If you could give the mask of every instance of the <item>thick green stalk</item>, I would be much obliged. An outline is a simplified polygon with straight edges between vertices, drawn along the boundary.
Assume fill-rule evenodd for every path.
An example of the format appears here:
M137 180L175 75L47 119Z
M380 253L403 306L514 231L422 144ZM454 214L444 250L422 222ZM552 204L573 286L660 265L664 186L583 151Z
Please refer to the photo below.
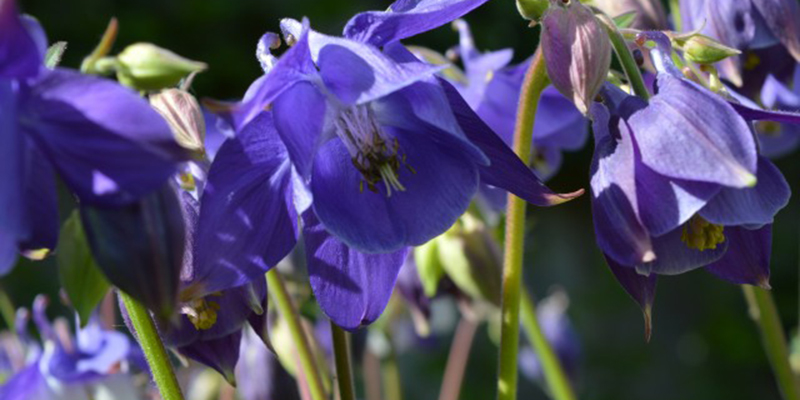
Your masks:
M754 286L744 285L743 289L749 308L750 315L757 324L761 333L764 348L771 365L784 400L800 400L800 383L792 371L789 361L789 353L786 339L771 292Z
M12 332L16 332L15 328L16 312L15 308L12 301L10 297L2 286L0 286L0 312L6 324L9 331Z
M619 61L635 94L643 99L647 100L650 96L638 65L632 55L623 36L616 27L611 19L603 14L598 14L597 17L603 24L606 29Z
M165 400L183 400L183 396L168 355L161 340L154 322L148 310L139 302L120 290L119 295L123 302L135 331L136 336L143 351L161 396Z
M498 400L515 400L517 396L517 384L518 374L517 369L519 345L520 306L522 283L522 271L525 229L525 201L509 194L506 218L506 223L501 314L501 329L498 384ZM524 163L528 164L531 152L533 128L539 100L542 92L549 83L543 56L541 51L537 51L525 77L518 106L513 148L516 154ZM552 386L551 391L558 400L567 400L573 397L558 397L564 393ZM559 372L544 370L548 384L552 375ZM538 325L538 321L533 322Z
M325 400L326 398L319 370L317 365L307 337L301 323L300 318L295 307L277 270L274 268L266 274L267 278L268 290L270 297L276 306L281 316L286 323L289 329L300 360L301 367L308 383L308 387L312 400Z
M355 400L356 397L351 358L351 354L349 338L347 333L331 321L332 341L333 345L338 386L340 396L339 400Z
M538 321L536 314L536 308L531 295L524 287L521 302L521 315L522 323L528 338L534 349L537 357L545 373L545 378L553 398L558 399L576 399L571 383L563 368L555 352L547 340Z

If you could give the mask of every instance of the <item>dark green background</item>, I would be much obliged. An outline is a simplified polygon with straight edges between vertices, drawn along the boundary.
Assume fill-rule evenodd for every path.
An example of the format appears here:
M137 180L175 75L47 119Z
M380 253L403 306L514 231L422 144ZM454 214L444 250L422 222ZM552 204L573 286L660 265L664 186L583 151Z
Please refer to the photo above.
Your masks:
M641 313L610 275L594 242L588 195L553 209L534 209L530 213L536 223L528 242L525 277L536 294L544 294L553 284L565 287L571 299L570 314L582 340L583 353L578 389L581 399L771 399L779 397L756 328L748 316L740 288L718 280L701 270L661 280L654 310L654 333L651 343L644 343ZM276 31L281 17L309 17L315 30L337 35L351 15L360 10L385 8L390 2L371 0L164 0L116 1L94 0L21 0L22 9L40 19L52 41L63 40L69 43L63 65L75 67L94 46L111 16L116 16L121 24L116 50L136 41L153 42L190 58L207 62L211 68L196 79L194 88L199 97L230 98L241 97L250 82L262 72L254 56L257 39L267 30ZM798 205L796 199L778 215L775 225L771 284L786 328L793 332L798 322ZM495 0L467 16L480 49L515 48L518 61L532 54L538 33L518 17L512 0ZM436 399L447 352L447 338L435 352L427 349L402 355L400 360L407 399ZM35 293L45 292L57 297L57 274L51 261L40 263L24 263L1 281L17 304L29 305ZM468 368L462 399L494 399L496 351L481 328ZM581 152L566 155L563 170L549 183L556 190L570 190L588 186L588 171L592 143ZM457 43L457 34L447 26L408 41L443 51ZM796 154L777 162L795 191L800 173ZM522 381L520 399L546 398L543 393L530 382Z

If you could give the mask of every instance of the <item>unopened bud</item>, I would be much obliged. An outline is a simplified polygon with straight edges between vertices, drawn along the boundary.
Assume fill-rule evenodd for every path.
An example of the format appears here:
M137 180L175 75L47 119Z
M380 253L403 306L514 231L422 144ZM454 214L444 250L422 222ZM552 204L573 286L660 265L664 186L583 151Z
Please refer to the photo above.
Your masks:
M516 0L517 9L522 17L527 20L535 21L539 21L549 6L549 0Z
M171 88L150 96L150 102L152 107L161 114L168 123L178 144L191 151L202 154L204 150L205 131L206 131L204 116L200 107L196 99L189 93L183 90Z
M578 109L585 114L606 78L611 62L611 44L606 31L588 7L575 0L571 0L565 3L556 0L542 18L542 49L548 74L554 87L565 96L573 101Z
M117 57L117 77L120 83L138 90L157 90L177 85L184 78L191 74L205 70L207 67L205 63L194 61L180 56L172 52L149 43L137 43L127 47Z
M700 34L696 34L684 40L676 39L676 42L683 51L685 56L688 60L699 64L703 64L707 65L716 63L729 57L741 54L739 50L726 46L719 42L707 36Z

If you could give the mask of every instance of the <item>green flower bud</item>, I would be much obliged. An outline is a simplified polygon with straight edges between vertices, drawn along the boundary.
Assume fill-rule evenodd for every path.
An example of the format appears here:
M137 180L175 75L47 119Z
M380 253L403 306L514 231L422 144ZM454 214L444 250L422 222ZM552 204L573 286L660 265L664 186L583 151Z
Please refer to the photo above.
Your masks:
M414 260L416 264L420 280L422 284L425 295L430 298L436 295L439 283L444 274L444 270L440 261L437 246L437 240L434 239L414 249Z
M117 79L124 85L139 90L157 90L177 85L182 79L193 73L201 72L207 68L207 64L184 58L172 52L149 43L137 43L127 47L116 57Z
M443 269L459 289L473 298L485 300L495 305L500 306L501 290L501 252L484 223L477 218L469 214L465 214L451 229L436 239L438 252Z
M203 114L197 100L190 94L183 90L171 88L150 96L150 103L153 108L161 114L168 123L178 144L191 151L201 154L205 151L204 147L205 133L206 129Z
M713 64L729 57L741 54L739 50L726 46L715 40L707 36L700 34L695 34L684 40L675 39L677 43L680 47L687 59L698 64Z
M538 21L542 16L548 8L550 3L549 0L516 0L517 8L520 14L524 19L534 21Z

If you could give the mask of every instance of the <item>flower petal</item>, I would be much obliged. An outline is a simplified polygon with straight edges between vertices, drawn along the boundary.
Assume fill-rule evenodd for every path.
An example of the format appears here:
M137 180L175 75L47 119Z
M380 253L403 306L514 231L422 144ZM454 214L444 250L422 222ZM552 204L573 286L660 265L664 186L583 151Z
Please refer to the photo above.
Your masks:
M728 250L722 258L706 267L707 271L722 279L735 284L748 284L769 288L769 281L770 271L769 267L770 261L772 238L772 225L768 224L758 229L752 230L741 227L726 227L724 232L726 237L730 242Z
M381 46L422 33L448 23L468 13L488 0L396 0L386 12L376 11L363 12L350 19L344 29L344 36L377 46Z
M49 251L55 249L59 235L60 223L58 211L58 197L52 167L45 157L29 142L27 146L27 164L25 174L25 236L20 245L20 249L24 254L29 251L37 251L45 249Z
M572 199L582 194L582 189L572 193L564 194L558 194L553 192L543 184L540 180L488 126L476 115L454 87L445 81L440 80L450 103L451 108L468 139L482 150L491 163L487 166L479 166L481 183L487 184L507 190L532 204L539 206L549 206L559 204Z
M307 180L310 175L313 158L324 138L323 133L325 128L326 114L329 114L328 101L325 97L311 82L298 82L275 100L273 111L274 123L282 141L285 145L292 162L300 175Z
M188 345L177 348L180 353L194 360L212 368L221 374L230 384L235 386L236 379L235 378L234 370L239 358L239 349L243 332L239 330L229 335L216 339L196 341Z
M399 272L408 253L408 248L402 248L394 252L382 254L366 254L349 247L328 233L325 228L316 218L312 212L303 213L304 225L304 236L309 280L318 303L327 316L336 324L344 329L353 330L373 322L381 315L390 298Z
M725 253L729 246L730 240L727 239L723 242L719 244L713 249L699 250L689 248L682 240L683 227L680 227L659 237L653 237L653 247L656 257L654 261L647 263L640 264L635 266L638 273L647 275L651 274L668 275L676 275L705 266L720 259Z
M652 306L655 298L657 282L657 274L651 274L648 276L640 275L634 268L623 266L606 255L607 263L612 273L623 288L640 307L643 313L645 321L645 334L646 340L649 340L652 330L652 320L651 316Z
M789 186L782 174L774 164L764 157L760 155L758 165L757 184L753 187L744 189L724 188L700 211L700 215L710 222L722 225L762 225L772 223L774 217L777 212L788 204L791 193Z
M0 5L0 78L11 78L18 79L35 77L43 66L44 53L41 52L34 36L35 32L30 31L23 20L19 15L16 0L5 0Z
M86 203L104 205L116 205L127 204L159 188L174 174L177 160L183 157L183 151L174 140L170 129L162 117L134 92L109 80L81 74L73 71L59 69L48 73L27 91L23 92L20 111L24 116L22 126L32 137L41 151L45 154L73 191Z
M743 119L722 99L693 83L661 72L658 79L659 93L653 97L647 107L633 114L629 120L638 144L644 164L663 175L680 179L717 183L733 187L745 187L755 185L756 159L756 147L751 131Z
M612 119L606 107L599 103L594 103L589 111L594 121L593 127L595 136L595 151L590 170L592 197L592 211L597 243L604 253L617 262L624 265L633 265L653 260L655 256L649 234L643 226L639 218L639 208L636 187L635 153L631 136L627 124L619 118Z
M292 200L292 192L289 185L291 177L291 166L285 149L273 126L272 113L260 114L235 137L227 140L221 148L209 172L208 181L201 199L201 206L194 248L196 284L200 285L197 295L241 285L261 276L287 255L296 244L297 230L297 219Z
M405 156L404 164L412 168L401 165L398 171L398 180L405 187L405 191L394 191L388 196L383 183L376 184L376 192L371 191L362 181L362 174L354 167L349 153L340 139L334 138L321 147L314 163L311 184L311 189L314 199L313 208L317 216L327 229L341 241L357 250L369 253L392 252L407 246L422 244L448 229L467 208L478 187L478 168L472 160L461 152L437 144L431 138L435 133L425 130L409 131L387 127L383 128L398 140L400 152Z
M8 81L0 80L0 275L7 273L13 266L17 258L17 244L22 235L24 222L22 218L24 204L24 159L24 138L17 128L16 102L15 93Z
M797 1L791 0L752 0L752 4L760 13L769 29L787 49L796 61L800 63L800 6Z

